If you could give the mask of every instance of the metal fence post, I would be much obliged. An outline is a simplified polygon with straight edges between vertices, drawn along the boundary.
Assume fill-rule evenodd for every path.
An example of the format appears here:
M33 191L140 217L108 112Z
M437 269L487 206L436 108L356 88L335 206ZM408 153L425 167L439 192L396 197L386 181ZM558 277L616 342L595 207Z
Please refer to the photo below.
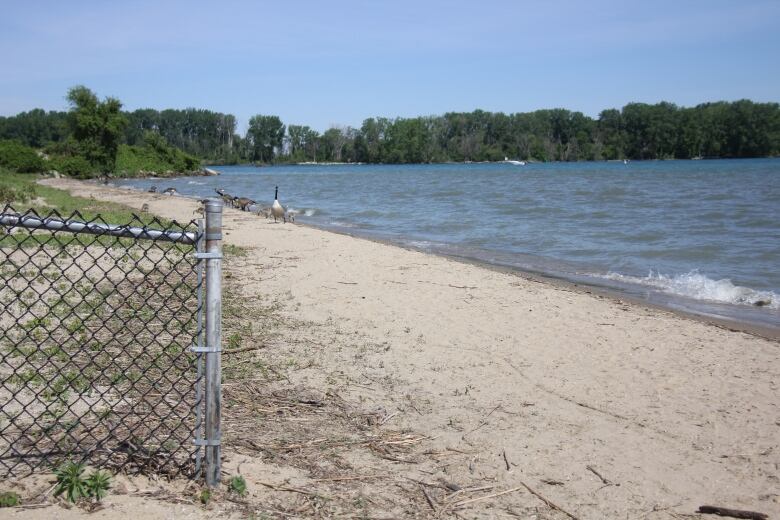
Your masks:
M206 472L205 477L207 486L214 487L219 485L221 476L221 361L221 288L222 216L223 206L222 201L210 199L205 204L205 221L206 225L205 242L206 263L205 276L205 333L206 341L205 384L205 452Z

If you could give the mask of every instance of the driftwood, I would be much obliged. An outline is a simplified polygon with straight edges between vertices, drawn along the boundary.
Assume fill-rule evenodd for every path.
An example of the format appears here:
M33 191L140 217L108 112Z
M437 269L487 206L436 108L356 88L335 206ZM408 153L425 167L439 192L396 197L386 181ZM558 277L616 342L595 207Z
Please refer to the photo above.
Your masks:
M768 515L763 513L741 510L737 510L714 506L703 505L699 507L697 513L711 514L741 519L758 520L768 520Z

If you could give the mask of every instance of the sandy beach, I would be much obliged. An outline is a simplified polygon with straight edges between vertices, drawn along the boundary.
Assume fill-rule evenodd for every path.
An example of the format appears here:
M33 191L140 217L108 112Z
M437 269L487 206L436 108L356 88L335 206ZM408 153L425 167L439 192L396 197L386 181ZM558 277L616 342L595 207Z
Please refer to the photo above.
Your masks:
M283 355L308 360L307 368L290 372L290 383L325 392L335 387L345 399L382 412L382 424L424 436L431 453L445 454L421 465L387 461L383 470L427 481L459 483L455 488L488 483L496 496L474 501L457 514L465 518L681 518L708 504L780 515L780 343L775 339L720 327L659 309L573 287L294 224L283 224L231 209L225 209L225 243L249 249L229 274L247 301L275 303L282 318L308 323L308 347L289 341ZM51 178L44 182L82 196L119 202L140 209L146 202L151 213L180 220L195 219L196 201ZM282 463L246 461L247 483L277 475L311 480L312 476L286 470ZM435 495L418 517L442 515L443 494ZM226 435L227 469L244 460L231 445L230 429Z

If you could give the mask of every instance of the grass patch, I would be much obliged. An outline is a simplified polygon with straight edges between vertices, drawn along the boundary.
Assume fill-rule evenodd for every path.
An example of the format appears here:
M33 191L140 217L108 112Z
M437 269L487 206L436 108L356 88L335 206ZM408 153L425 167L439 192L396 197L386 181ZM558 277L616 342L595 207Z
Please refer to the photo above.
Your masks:
M21 504L21 498L17 493L13 492L2 492L0 495L0 508L5 507L13 507L17 506Z
M223 254L226 256L239 257L243 257L247 256L249 251L248 248L234 245L230 244L223 244Z
M77 210L88 220L101 216L103 220L109 223L124 224L137 218L138 211L125 205L72 195L66 191L48 186L36 184L37 180L43 178L35 175L14 173L6 168L0 167L0 192L5 189L17 193L27 194L26 198L17 198L13 200L4 200L3 202L14 204L25 204L35 196L45 199L45 203L32 204L32 208L39 213L55 210L64 215L69 215ZM172 221L157 219L166 227L170 225ZM152 222L152 217L147 217L148 221ZM14 208L18 210L23 208Z

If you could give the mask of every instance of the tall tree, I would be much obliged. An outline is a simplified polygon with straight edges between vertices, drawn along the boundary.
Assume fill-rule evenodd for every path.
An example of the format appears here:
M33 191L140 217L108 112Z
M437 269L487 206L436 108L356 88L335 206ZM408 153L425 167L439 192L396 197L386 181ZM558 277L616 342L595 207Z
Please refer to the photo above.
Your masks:
M281 150L285 131L285 127L278 116L256 115L249 120L249 127L247 131L247 138L252 144L252 160L267 163L273 162L277 150Z
M73 136L77 142L81 153L94 168L104 173L113 172L116 164L116 157L121 138L127 123L127 119L121 111L122 103L117 99L108 96L102 103L93 92L84 86L71 87L68 93L67 98L71 106L70 114Z

